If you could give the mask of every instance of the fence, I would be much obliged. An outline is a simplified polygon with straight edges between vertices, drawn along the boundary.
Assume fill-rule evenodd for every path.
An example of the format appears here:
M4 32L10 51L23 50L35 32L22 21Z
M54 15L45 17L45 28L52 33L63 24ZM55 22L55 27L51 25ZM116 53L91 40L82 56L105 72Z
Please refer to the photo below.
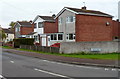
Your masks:
M33 50L37 51L48 52L55 53L59 53L59 48L55 47L48 47L42 46L30 45L20 45L20 48L23 49Z

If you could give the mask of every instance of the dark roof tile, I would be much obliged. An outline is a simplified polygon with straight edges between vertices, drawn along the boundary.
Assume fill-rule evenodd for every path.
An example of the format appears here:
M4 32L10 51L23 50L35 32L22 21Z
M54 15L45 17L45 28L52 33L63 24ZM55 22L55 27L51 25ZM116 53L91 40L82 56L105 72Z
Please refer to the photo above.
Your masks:
M29 22L18 22L21 26L28 27L32 27L32 24Z
M14 34L11 30L3 28L2 30L6 33Z
M74 11L78 13L82 12L83 13L87 13L98 14L107 16L111 16L111 15L98 11L92 10L88 10L75 8L65 7L66 8L67 8Z
M41 18L45 20L46 21L53 21L54 22L55 21L53 17L51 16L38 16Z

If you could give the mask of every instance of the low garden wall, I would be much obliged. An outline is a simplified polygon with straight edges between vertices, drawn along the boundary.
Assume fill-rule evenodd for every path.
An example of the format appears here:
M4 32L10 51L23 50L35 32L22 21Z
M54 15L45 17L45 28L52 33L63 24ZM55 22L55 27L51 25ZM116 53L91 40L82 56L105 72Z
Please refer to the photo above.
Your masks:
M60 44L60 53L75 53L84 52L88 52L103 53L107 53L120 52L120 40L119 42L117 41L105 41L103 42L64 42Z
M55 53L59 53L59 48L55 47L47 47L34 45L20 45L20 48L23 49L33 50L37 51L48 52Z

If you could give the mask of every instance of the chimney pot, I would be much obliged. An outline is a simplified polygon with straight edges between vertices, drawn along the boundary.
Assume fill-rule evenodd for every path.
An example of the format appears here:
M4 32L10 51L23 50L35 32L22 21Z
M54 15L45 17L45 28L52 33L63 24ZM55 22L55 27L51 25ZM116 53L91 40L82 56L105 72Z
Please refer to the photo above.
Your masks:
M83 7L81 8L85 10L88 8L85 6Z

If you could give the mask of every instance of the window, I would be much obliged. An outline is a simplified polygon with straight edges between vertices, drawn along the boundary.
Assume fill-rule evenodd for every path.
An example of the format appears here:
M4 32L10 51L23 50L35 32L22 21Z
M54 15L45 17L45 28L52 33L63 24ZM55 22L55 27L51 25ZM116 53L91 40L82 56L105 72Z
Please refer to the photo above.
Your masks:
M9 40L12 41L12 39Z
M38 28L42 28L43 27L43 23L41 22L38 23Z
M57 35L56 34L52 34L51 36L51 40L57 40Z
M9 40L10 39L7 39L7 43Z
M55 33L54 37L54 40L57 40L57 35Z
M34 36L35 41L38 41L38 36Z
M15 31L16 29L16 32L18 32L20 31L20 27L16 27Z
M51 40L53 40L54 35L51 35Z
M73 40L74 38L73 39L73 34L69 34L69 40Z
M59 24L62 24L62 19L63 21L62 17L60 18L59 19Z
M8 37L8 34L5 36Z
M75 34L74 34L70 33L72 34L67 34L66 38L68 39L66 40L75 40Z
M67 23L74 22L75 22L75 17L73 16L68 16L66 19Z
M36 22L34 25L34 28L37 28Z
M58 40L63 40L63 34L58 34Z

